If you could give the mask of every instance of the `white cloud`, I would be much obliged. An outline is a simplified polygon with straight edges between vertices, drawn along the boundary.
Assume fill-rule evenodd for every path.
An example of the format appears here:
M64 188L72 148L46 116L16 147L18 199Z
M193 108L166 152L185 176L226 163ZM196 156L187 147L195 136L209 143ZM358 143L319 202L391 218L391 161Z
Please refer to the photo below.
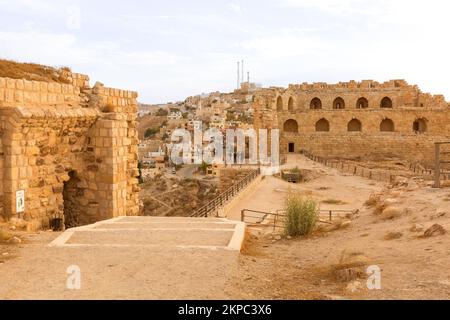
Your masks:
M241 14L242 14L242 10L241 6L235 3L231 3L228 5L231 10L236 13Z

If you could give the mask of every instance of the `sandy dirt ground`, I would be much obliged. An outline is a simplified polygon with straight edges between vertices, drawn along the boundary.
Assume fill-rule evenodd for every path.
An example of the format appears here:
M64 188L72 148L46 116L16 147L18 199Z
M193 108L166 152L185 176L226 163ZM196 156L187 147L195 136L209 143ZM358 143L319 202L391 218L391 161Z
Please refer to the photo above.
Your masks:
M324 167L302 157L289 158L289 166L318 171L321 176L303 184L293 185L269 177L233 210L232 216L237 218L242 208L268 211L282 208L284 199L280 190L297 190L318 200L331 199L341 200L346 204L342 206L330 205L326 209L337 208L360 209L359 213L351 218L352 222L347 228L328 232L319 232L307 238L275 241L272 235L252 235L240 260L239 272L230 284L234 297L245 299L450 299L450 234L437 234L428 238L423 237L424 231L436 223L450 231L450 189L433 189L422 181L404 181L395 187L361 178L340 174L337 170ZM340 267L341 258L349 253L360 256L362 274L350 281L338 281L336 268ZM380 266L381 274L381 290L367 290L367 267L372 265ZM371 208L364 205L373 193L378 195L376 202Z
M274 177L267 177L232 208L228 217L239 221L241 209L269 211L281 210L287 192L297 191L321 202L321 209L359 209L358 213L348 218L345 225L326 226L307 238L289 239L268 233L262 229L250 232L242 255L225 250L207 250L170 248L171 241L179 242L178 235L170 239L165 236L161 238L167 245L153 248L136 245L140 242L126 233L111 237L121 226L109 226L112 232L107 235L79 235L72 241L95 244L99 238L104 245L117 239L131 246L122 248L103 246L49 248L48 244L59 234L44 232L37 234L20 234L24 241L18 245L0 245L0 299L450 299L450 234L440 232L424 238L425 231L435 224L450 232L450 189L433 189L420 179L401 181L391 185L343 174L299 156L290 158L288 166L308 170L312 175L308 182L292 185ZM67 290L67 268L70 264L80 266L82 273L82 289L78 291ZM368 290L366 268L373 265L381 269L381 290ZM228 234L219 232L210 244L223 245ZM201 231L187 243L197 245L206 237ZM349 279L342 279L338 271L356 271ZM156 241L154 235L144 235L143 239L149 242ZM184 221L179 221L178 227L185 228ZM348 261L342 257L355 257L354 261ZM144 230L150 231L154 226L147 225Z
M0 255L4 252L10 252L12 257L0 265L0 299L226 299L230 296L225 293L226 282L237 272L239 252L225 249L233 233L219 231L225 229L234 228L236 224L224 223L215 219L145 218L128 218L132 222L104 224L92 230L78 231L60 247L48 247L59 234L45 232L34 235L22 236L24 242L17 246L0 246ZM80 290L72 290L67 285L71 274L66 272L70 266L79 266L81 283ZM202 248L197 246L219 246L216 248ZM163 228L167 230L161 235Z

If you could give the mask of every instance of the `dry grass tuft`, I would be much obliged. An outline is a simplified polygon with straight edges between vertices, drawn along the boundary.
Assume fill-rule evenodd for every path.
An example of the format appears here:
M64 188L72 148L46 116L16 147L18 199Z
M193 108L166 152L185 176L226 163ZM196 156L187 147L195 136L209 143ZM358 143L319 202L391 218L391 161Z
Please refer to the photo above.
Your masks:
M388 241L392 240L396 240L402 238L403 236L404 235L400 232L388 232L384 238L384 239Z
M333 199L327 199L321 202L324 204L333 205L346 205L347 203L341 200Z
M51 82L64 83L68 84L70 82L62 76L63 71L70 72L69 68L56 69L56 68L41 65L32 63L20 63L13 61L0 59L0 77L3 77L15 79L20 79L40 81Z
M369 199L365 202L365 206L369 208L372 208L376 206L380 203L381 199L380 195L376 194L371 194L373 195L370 195Z

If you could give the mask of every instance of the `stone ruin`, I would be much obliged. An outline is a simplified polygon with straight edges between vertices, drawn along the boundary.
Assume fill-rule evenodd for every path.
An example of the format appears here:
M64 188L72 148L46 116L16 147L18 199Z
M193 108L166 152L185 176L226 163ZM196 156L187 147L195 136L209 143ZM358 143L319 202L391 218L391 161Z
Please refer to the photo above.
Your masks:
M450 106L442 95L423 94L417 86L409 85L405 80L393 80L383 83L367 80L360 82L351 81L332 85L323 83L291 85L287 88L279 88L275 87L258 90L255 95L255 128L280 129L280 151L284 154L306 151L311 154L325 158L339 158L376 161L392 158L402 159L430 167L434 165L434 143L450 140Z
M108 88L99 82L90 88L88 76L70 72L66 69L60 69L58 81L40 81L6 78L0 78L0 214L6 220L13 218L20 218L34 225L36 229L48 228L53 218L62 218L66 227L73 227L119 216L127 215L131 216L139 214L138 157L138 140L136 127L137 103L137 93L123 90Z

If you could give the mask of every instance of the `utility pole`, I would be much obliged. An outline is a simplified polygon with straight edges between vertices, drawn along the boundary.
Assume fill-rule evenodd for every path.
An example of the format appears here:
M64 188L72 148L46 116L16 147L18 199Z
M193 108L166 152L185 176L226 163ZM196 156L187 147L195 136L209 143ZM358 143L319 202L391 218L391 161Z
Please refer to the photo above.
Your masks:
M244 83L244 60L242 60L242 79L241 83Z
M240 85L240 62L237 62L237 89L239 89Z

